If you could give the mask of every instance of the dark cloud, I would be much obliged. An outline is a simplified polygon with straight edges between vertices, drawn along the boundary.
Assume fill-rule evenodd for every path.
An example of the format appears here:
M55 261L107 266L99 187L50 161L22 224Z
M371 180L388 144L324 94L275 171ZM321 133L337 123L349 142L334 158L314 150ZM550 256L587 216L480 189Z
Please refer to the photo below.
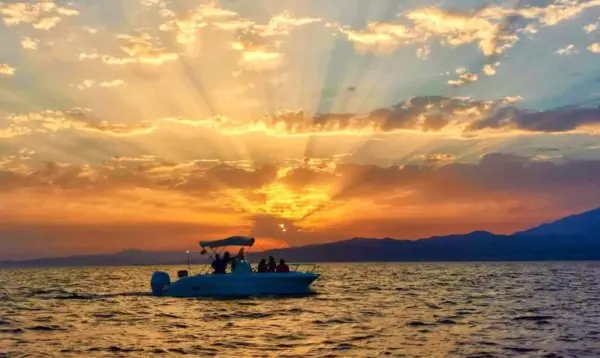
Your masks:
M600 124L600 107L594 108L561 108L553 110L535 112L519 109L515 107L506 107L498 109L485 118L472 123L467 130L470 131L475 131L488 128L516 128L533 132L564 132L571 131L586 125Z
M466 98L454 98L438 96L427 96L425 97L415 97L386 108L378 108L364 114L350 113L325 113L309 117L302 111L281 113L256 121L269 128L277 129L281 133L293 134L353 131L390 132L401 130L411 130L425 132L437 132L451 127L469 136L483 130L491 129L499 131L510 131L516 129L532 132L566 132L575 130L587 125L600 124L600 107L573 107L559 108L542 111L532 111L516 107L512 103L520 98L516 97L493 101L483 101ZM236 126L231 122L232 129Z

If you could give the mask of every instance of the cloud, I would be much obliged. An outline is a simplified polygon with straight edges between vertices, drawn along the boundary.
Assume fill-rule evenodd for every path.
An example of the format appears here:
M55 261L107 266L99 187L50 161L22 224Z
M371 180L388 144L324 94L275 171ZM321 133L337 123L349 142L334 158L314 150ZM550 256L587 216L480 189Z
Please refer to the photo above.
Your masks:
M170 52L161 47L157 47L152 41L152 37L148 34L142 34L138 36L130 35L117 35L117 38L124 43L120 48L130 56L128 57L117 58L110 56L103 56L102 59L106 64L120 64L137 63L157 65L170 61L176 60L179 57L176 53Z
M161 234L177 232L188 222L217 235L226 235L216 229L242 230L273 240L296 245L335 240L355 236L412 238L469 231L483 228L501 232L515 231L547 219L597 206L600 195L600 160L549 160L503 153L486 153L477 161L463 162L450 153L432 152L404 165L381 166L324 158L313 158L255 167L215 161L191 161L171 162L149 155L137 157L114 157L101 164L85 164L30 161L26 152L7 159L10 163L0 166L0 189L7 204L1 213L8 223L21 223L33 228L68 223L70 227L100 223L113 230L128 226L124 237L153 221L153 230L167 230ZM80 237L80 231L67 231L58 236ZM186 234L180 240L184 243L189 241L189 233L185 229Z
M34 50L38 48L39 41L40 40L29 37L25 37L21 38L21 46L25 49L27 49Z
M123 86L126 84L123 80L119 79L97 82L94 80L90 79L86 79L79 84L77 86L78 89L83 90L96 86L106 88L111 88Z
M519 109L515 107L508 106L500 108L486 117L473 122L465 131L475 131L485 129L516 129L533 132L566 132L573 131L579 128L589 133L591 128L600 126L600 108L561 108L545 111L531 111Z
M309 165L301 161L288 165L267 165L254 168L245 168L230 164L191 162L171 163L155 158L130 158L126 160L116 158L96 166L49 162L22 169L1 169L0 180L2 191L12 191L22 188L53 188L72 191L81 196L81 190L107 195L112 192L142 188L149 191L171 192L189 196L210 199L214 208L235 209L249 216L265 215L291 220L288 224L300 223L312 216L333 214L336 207L351 207L354 199L367 199L380 209L390 204L396 210L402 208L424 210L438 204L441 211L446 203L455 205L499 202L530 201L531 205L546 202L549 206L557 202L568 208L587 196L586 192L598 192L600 184L596 179L600 173L600 160L581 160L553 161L502 153L484 154L478 162L460 162L450 153L432 153L418 158L420 164L395 165L386 167L346 162L335 162L331 165ZM362 201L365 213L370 210ZM588 197L588 204L594 198Z
M600 53L600 43L594 43L588 47L588 50L593 53Z
M589 25L584 26L584 28L583 28L586 33L590 34L598 29L600 25L600 23L596 22L598 23L587 24Z
M413 33L409 28L399 24L392 24L377 22L368 24L366 29L358 31L351 30L335 25L331 26L338 27L339 31L347 36L347 39L354 44L356 50L361 53L373 53L383 55L393 53L396 49L402 45L407 45L417 41L417 34Z
M66 111L45 110L38 112L33 112L25 114L14 114L7 117L8 122L24 127L29 127L29 132L38 132L42 133L55 132L62 130L72 129L95 132L113 136L123 136L149 133L155 129L155 124L148 122L144 122L132 124L116 123L107 122L94 117L89 109L79 108L73 108Z
M176 38L179 43L190 43L195 41L196 35L199 29L206 27L208 24L204 20L201 14L195 13L190 13L181 18L173 19L160 26L160 30L167 32L172 32L176 34Z
M199 30L206 27L210 24L214 24L216 28L228 31L245 29L253 25L253 22L240 19L239 14L233 11L227 10L220 7L213 3L199 6L193 10L176 13L168 9L168 16L172 18L160 26L160 30L168 32L174 33L178 42L184 44L194 42Z
M16 124L12 124L8 126L8 127L0 129L0 138L12 138L30 134L32 131L31 129L25 126L15 125Z
M414 25L414 31L420 34L421 38L426 39L430 37L438 37L443 39L443 43L453 46L457 46L477 42L482 52L486 55L490 55L500 53L504 51L505 47L510 47L516 40L511 36L506 36L501 33L501 28L500 24L492 23L483 17L444 11L438 8L431 7L411 11L406 14L407 18L413 21ZM498 40L504 40L504 44L500 45Z
M592 132L600 127L600 108L559 108L542 111L531 111L514 107L515 103L523 100L522 96L510 96L494 101L483 101L457 97L441 97L431 96L411 98L388 108L377 108L367 113L339 113L319 114L311 116L302 111L283 111L253 119L239 119L219 116L197 119L181 117L164 118L163 121L205 128L225 135L237 135L251 133L262 133L275 136L304 135L370 135L378 133L410 132L415 133L429 133L452 137L502 135L520 135L527 133Z
M581 1L571 0L565 0L543 7L534 6L510 8L494 5L485 7L476 11L470 12L449 11L436 7L426 7L409 10L399 14L397 22L371 22L362 30L351 30L335 24L328 24L347 36L348 40L354 44L357 51L364 53L389 54L395 51L400 46L420 44L433 40L437 40L443 45L455 47L473 43L477 44L481 52L486 56L494 56L505 52L519 41L519 33L525 33L532 34L537 32L536 26L553 26L577 16L585 10L593 7L600 6L600 0Z
M83 28L82 26L82 30L86 32L91 34L95 34L98 33L98 29L97 29L93 27L88 26L84 26Z
M15 26L21 24L31 24L34 29L43 30L48 30L54 27L66 16L75 16L80 15L78 11L71 8L60 6L51 1L43 1L39 2L0 2L0 15L7 26Z
M455 80L449 80L448 83L449 84L455 87L463 86L469 84L478 80L478 75L475 73L470 72L465 68L460 68L455 71L459 75L459 79ZM488 68L488 72L489 74L489 70Z
M266 45L259 45L246 41L237 41L232 44L232 48L240 52L241 53L241 57L238 63L242 69L253 71L268 71L277 69L283 64L284 54L275 50Z
M574 48L576 47L572 44L569 44L569 45L563 48L558 49L556 52L559 55L564 56L568 56L579 53L579 51Z
M309 17L294 17L287 11L285 11L272 17L266 25L262 25L256 24L251 27L251 32L263 37L282 36L288 36L292 30L297 27L323 21L319 18Z
M177 60L179 57L178 53L171 52L162 47L156 45L151 36L145 32L139 35L117 35L116 37L121 43L120 49L128 55L124 57L119 57L106 54L99 54L98 52L84 53L79 54L79 60L91 60L100 59L105 63L111 65L144 64L160 65L166 62Z
M16 70L15 68L7 64L4 64L0 63L0 77L5 76L12 76L15 74Z
M501 63L497 62L493 64L488 64L484 65L483 71L485 75L490 76L492 76L496 74L496 66L497 68L500 64Z
M417 57L421 59L427 59L429 56L431 52L430 47L426 45L423 46L417 49Z

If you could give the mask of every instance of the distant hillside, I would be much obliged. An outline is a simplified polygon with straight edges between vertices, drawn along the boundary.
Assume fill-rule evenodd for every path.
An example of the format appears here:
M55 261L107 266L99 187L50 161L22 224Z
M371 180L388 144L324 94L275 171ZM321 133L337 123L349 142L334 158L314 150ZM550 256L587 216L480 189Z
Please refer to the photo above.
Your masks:
M343 262L366 261L371 262L384 261L388 262L401 261L407 262L424 261L438 262L443 261L528 261L551 260L600 260L600 240L587 237L541 236L516 235L512 236L496 235L489 233L476 232L468 234L437 237L414 241L406 240L356 238L344 241L325 244L274 250L264 253L295 262Z
M593 210L582 213L569 216L552 222L543 224L525 231L519 233L517 234L534 235L538 236L543 235L581 236L593 236L600 237L600 208L598 208Z
M408 262L423 261L528 261L551 260L600 260L600 208L594 210L562 219L511 235L497 235L483 231L476 231L472 233L434 237L418 240L405 240L365 238L357 238L336 242L272 250L248 255L253 262L270 255L280 258L284 258L289 262L384 262L404 261ZM40 259L24 261L8 261L0 262L0 267L86 266L141 265L186 264L187 260L185 252L158 252L135 250L128 250L114 254L78 256ZM207 256L201 257L198 252L192 252L193 265L207 260Z
M0 267L71 267L94 266L116 266L139 265L187 264L187 256L185 252L181 251L168 251L164 252L158 251L126 250L115 254L86 255L46 258L18 261L0 261ZM201 259L198 252L191 254L192 259L195 264L199 263Z

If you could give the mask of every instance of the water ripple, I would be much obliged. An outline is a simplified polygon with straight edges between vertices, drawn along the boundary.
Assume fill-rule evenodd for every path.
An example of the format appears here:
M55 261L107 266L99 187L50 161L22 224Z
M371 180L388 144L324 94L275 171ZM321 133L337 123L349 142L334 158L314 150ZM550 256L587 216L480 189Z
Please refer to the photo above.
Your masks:
M319 294L306 297L227 299L222 300L158 298L149 295L148 279L154 270L160 269L176 272L180 267L131 267L109 268L0 270L0 279L5 285L0 292L0 357L13 353L17 356L74 357L117 356L123 357L172 356L221 356L338 357L358 356L463 357L589 357L600 356L600 348L597 343L600 338L600 263L574 263L356 264L321 265L323 277L314 285Z

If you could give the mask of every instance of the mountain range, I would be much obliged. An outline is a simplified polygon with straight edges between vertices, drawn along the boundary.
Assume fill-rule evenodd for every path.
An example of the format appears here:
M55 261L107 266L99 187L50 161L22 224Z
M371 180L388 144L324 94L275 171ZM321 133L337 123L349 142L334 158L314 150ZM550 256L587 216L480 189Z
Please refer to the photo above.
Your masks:
M593 210L570 216L509 235L499 235L484 231L476 231L471 233L432 237L416 240L400 240L389 238L354 238L336 242L280 249L248 254L252 261L272 255L278 258L284 258L289 262L385 262L404 261L408 262L425 261L439 262L466 261L531 261L554 260L600 260L600 207ZM0 261L0 267L98 266L187 264L186 253L170 251L165 252L134 250L126 250L113 254L72 256L18 261ZM196 264L206 260L206 255L198 259L198 253L192 255L192 263Z

